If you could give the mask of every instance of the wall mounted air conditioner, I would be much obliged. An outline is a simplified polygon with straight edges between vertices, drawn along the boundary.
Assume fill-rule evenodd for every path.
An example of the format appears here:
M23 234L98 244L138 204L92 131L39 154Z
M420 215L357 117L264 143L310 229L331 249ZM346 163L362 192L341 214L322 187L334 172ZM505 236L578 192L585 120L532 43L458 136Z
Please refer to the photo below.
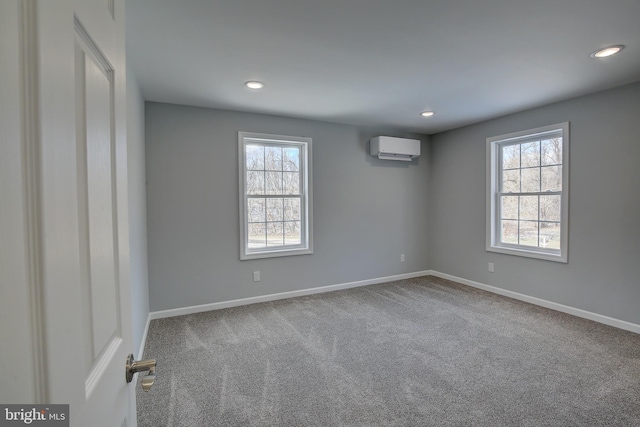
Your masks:
M384 136L379 136L371 139L370 142L370 155L378 157L379 159L390 160L410 161L420 155L420 140L409 139Z

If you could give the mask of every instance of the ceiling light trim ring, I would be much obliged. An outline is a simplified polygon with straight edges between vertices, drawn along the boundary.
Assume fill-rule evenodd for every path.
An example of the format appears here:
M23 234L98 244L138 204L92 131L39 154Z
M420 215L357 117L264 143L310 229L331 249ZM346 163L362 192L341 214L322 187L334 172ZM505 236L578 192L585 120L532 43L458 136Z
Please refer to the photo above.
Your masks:
M600 49L594 52L590 55L593 58L604 58L612 56L621 52L625 47L624 45L611 45L613 46L608 46Z
M264 88L265 84L259 81L251 80L253 81L249 81L245 82L245 86L249 88L254 90L258 90Z

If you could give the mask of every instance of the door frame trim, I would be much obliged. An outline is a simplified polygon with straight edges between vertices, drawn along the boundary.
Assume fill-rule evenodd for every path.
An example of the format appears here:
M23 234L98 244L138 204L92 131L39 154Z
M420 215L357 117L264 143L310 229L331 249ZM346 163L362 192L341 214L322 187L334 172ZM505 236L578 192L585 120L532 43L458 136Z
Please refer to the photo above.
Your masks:
M46 337L44 321L44 300L42 244L41 152L41 144L39 120L39 78L37 30L37 0L21 0L20 5L20 30L19 35L21 103L22 167L24 182L23 197L25 220L24 236L26 252L25 256L27 268L26 274L27 280L25 284L28 292L30 316L31 322L30 326L31 336L35 403L43 404L48 402L48 388L46 360Z

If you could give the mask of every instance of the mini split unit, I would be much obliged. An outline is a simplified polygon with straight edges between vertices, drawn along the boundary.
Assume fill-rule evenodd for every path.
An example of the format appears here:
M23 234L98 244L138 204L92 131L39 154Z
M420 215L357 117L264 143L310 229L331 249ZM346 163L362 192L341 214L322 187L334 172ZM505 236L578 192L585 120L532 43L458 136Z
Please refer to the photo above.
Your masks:
M420 140L408 139L385 136L379 136L371 139L370 142L370 155L378 157L379 159L388 160L410 161L420 155Z

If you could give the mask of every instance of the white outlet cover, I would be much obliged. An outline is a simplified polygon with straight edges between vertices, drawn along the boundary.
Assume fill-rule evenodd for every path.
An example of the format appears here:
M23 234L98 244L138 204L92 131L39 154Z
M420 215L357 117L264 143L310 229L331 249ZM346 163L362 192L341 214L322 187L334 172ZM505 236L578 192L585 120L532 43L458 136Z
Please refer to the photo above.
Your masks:
M256 282L260 281L261 280L260 275L260 271L254 271L253 274L253 281Z

